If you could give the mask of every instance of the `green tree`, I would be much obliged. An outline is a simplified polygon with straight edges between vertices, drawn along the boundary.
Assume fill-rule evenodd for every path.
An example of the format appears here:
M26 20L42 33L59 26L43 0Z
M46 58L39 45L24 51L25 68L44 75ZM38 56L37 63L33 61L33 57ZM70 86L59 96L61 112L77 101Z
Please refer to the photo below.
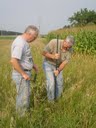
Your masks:
M68 19L70 22L72 26L83 26L89 23L93 23L96 24L96 12L93 10L88 10L86 7L85 9L81 9L81 10L76 12L75 14L74 12L74 15Z

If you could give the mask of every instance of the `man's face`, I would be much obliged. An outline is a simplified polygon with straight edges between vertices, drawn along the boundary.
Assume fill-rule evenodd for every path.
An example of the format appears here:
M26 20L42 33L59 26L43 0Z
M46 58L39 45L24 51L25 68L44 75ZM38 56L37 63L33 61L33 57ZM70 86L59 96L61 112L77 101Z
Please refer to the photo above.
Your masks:
M32 33L28 33L28 42L31 43L33 41L37 38L37 33L34 31L30 32Z
M67 42L65 39L63 43L63 48L67 48L67 49L72 47L72 43L71 42Z

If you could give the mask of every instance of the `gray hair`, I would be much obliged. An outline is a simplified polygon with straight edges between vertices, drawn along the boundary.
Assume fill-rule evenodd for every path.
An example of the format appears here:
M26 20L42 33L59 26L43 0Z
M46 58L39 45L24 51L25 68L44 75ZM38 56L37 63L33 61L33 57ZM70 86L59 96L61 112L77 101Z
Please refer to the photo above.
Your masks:
M30 32L35 31L37 35L39 34L39 30L36 26L32 25L30 25L25 29L25 33L32 33Z
M73 36L72 35L68 35L70 36L67 36L65 40L69 43L72 43L70 44L74 45L75 41Z

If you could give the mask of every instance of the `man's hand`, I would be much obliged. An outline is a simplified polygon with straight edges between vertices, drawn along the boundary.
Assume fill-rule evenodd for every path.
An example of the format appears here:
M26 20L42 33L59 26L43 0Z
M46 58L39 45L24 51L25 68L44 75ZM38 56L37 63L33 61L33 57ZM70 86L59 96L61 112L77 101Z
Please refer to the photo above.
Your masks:
M30 80L29 74L28 76L26 73L24 73L22 74L22 75L25 80Z
M58 76L59 72L60 74L59 70L54 70L55 77L56 76Z
M47 52L43 52L42 55L48 58L50 58L54 60L55 59L59 59L60 58L60 54L57 53L53 54Z
M38 68L36 64L34 64L33 69L34 69L37 74L38 72Z
M59 59L60 58L60 54L56 53L55 53L53 57L55 58L53 59Z

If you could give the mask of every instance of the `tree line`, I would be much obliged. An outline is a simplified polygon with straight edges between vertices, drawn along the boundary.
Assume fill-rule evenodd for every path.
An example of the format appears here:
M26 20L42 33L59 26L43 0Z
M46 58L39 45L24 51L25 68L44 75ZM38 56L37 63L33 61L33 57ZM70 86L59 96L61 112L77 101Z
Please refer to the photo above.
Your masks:
M0 30L0 36L13 35L20 35L21 33L20 32L8 31L4 30Z
M93 25L92 24L96 25L96 11L92 10L88 10L87 8L83 8L85 9L81 9L80 11L75 12L72 16L68 18L68 20L70 23L70 25L65 25L64 28L66 28L74 26L84 26L89 24Z

